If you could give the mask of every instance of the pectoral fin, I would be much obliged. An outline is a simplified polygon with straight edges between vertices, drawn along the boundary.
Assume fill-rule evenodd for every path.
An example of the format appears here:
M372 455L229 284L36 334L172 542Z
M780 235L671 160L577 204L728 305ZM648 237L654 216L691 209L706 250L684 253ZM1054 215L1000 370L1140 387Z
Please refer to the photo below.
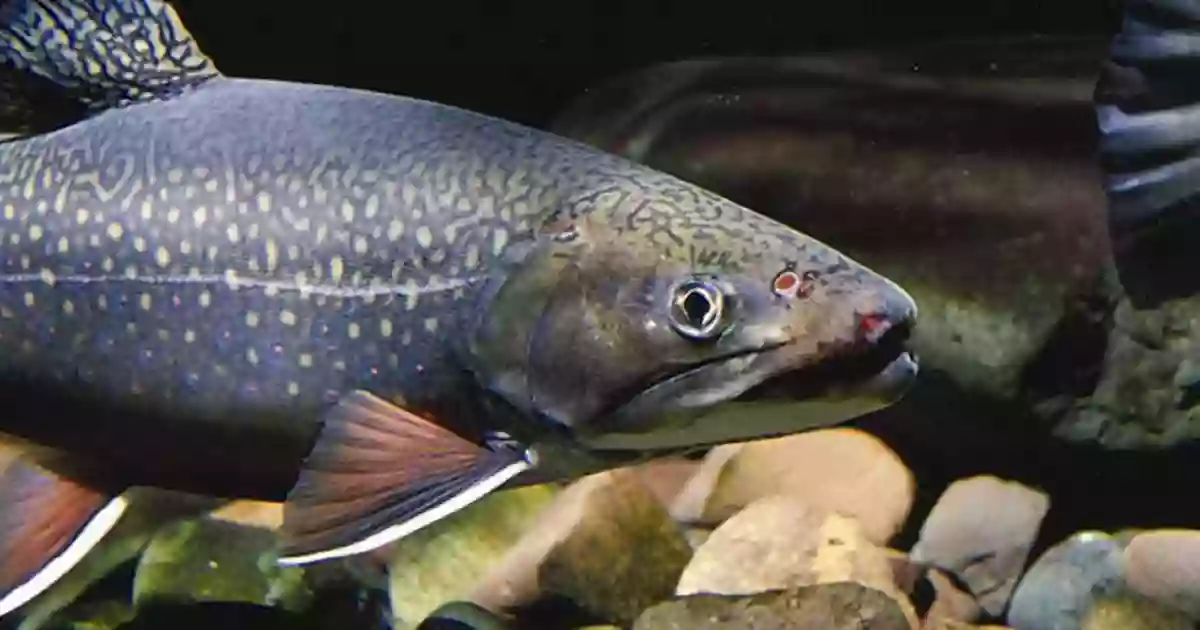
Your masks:
M281 533L284 542L279 564L296 565L359 554L387 545L468 506L532 466L524 448L508 446L483 447L432 422L366 392L357 391L344 396L326 417L324 427L285 503Z
M48 470L28 459L18 457L7 462L0 474L0 616L15 610L46 590L82 560L116 524L127 507L127 499Z

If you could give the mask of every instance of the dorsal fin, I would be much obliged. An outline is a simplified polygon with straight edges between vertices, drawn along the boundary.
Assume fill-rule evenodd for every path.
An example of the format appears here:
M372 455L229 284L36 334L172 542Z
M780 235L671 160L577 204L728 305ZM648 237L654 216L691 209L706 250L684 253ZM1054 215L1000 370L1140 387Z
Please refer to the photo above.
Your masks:
M93 113L138 102L167 98L220 75L218 69L200 49L171 6L163 0L0 0L0 131L7 133L34 133L67 124Z

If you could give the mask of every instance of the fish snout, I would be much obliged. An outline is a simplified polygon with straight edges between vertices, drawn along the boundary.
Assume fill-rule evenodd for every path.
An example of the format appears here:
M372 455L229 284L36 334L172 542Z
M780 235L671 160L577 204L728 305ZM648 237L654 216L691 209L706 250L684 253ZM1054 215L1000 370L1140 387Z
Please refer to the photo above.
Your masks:
M886 337L900 337L907 338L916 320L917 310L915 302L905 292L901 291L895 294L890 293L881 300L875 301L871 308L856 313L856 332L859 341L872 345L880 344Z

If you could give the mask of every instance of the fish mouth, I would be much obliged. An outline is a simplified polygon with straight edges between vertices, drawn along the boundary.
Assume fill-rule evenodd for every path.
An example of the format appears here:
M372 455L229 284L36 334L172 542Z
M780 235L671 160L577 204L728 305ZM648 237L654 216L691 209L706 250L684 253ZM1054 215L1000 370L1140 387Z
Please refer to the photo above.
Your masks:
M795 343L786 343L721 356L658 379L615 408L600 425L605 428L583 440L596 450L655 450L702 446L768 437L839 424L899 401L916 379L918 368L916 357L907 347L914 323L910 317L880 327L868 337L822 346L805 363L797 362Z
M912 331L912 320L904 320L881 332L874 343L860 343L834 353L831 357L796 369L781 371L750 387L734 399L743 402L767 400L803 400L828 396L873 394L888 398L897 398L905 392L915 379L917 371L917 358L907 347Z

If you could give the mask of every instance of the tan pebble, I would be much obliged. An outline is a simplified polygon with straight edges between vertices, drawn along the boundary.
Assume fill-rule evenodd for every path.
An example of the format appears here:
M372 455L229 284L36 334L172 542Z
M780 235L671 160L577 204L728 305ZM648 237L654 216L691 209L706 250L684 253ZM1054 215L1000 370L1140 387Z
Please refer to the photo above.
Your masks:
M1195 617L1200 616L1200 530L1164 529L1143 532L1132 537L1124 552L1126 567L1126 584L1133 590L1152 599L1170 604Z
M237 500L229 503L214 511L209 516L214 519L254 527L269 529L277 529L282 526L283 510L283 503L251 500Z
M700 462L680 457L673 457L654 460L633 468L642 482L660 502L667 506L671 505L690 479L700 467Z
M868 433L856 429L840 428L815 431L778 438L745 443L722 464L707 497L703 502L690 495L691 505L686 509L682 505L672 510L676 516L694 524L717 525L757 499L775 494L789 494L816 508L854 517L860 522L868 539L884 546L905 522L913 501L914 481L910 472L897 455L881 441Z
M699 548L680 578L676 591L677 595L704 593L739 595L818 584L849 581L878 589L900 601L907 617L916 625L916 615L907 599L893 584L893 570L886 551L868 540L861 526L854 519L807 506L793 496L776 495L759 499L720 525Z
M722 473L724 466L744 445L740 443L718 445L710 450L697 468L679 491L670 507L671 516L680 523L701 524L704 519L705 506Z
M925 615L925 626L940 624L955 623L970 623L980 618L981 608L972 595L959 589L947 575L936 569L932 569L925 575L935 590L935 599Z
M915 562L937 566L954 573L979 596L979 603L988 614L998 615L1005 609L1049 506L1047 494L992 476L978 476L957 481L950 485L937 502L922 527L918 542L910 553Z

